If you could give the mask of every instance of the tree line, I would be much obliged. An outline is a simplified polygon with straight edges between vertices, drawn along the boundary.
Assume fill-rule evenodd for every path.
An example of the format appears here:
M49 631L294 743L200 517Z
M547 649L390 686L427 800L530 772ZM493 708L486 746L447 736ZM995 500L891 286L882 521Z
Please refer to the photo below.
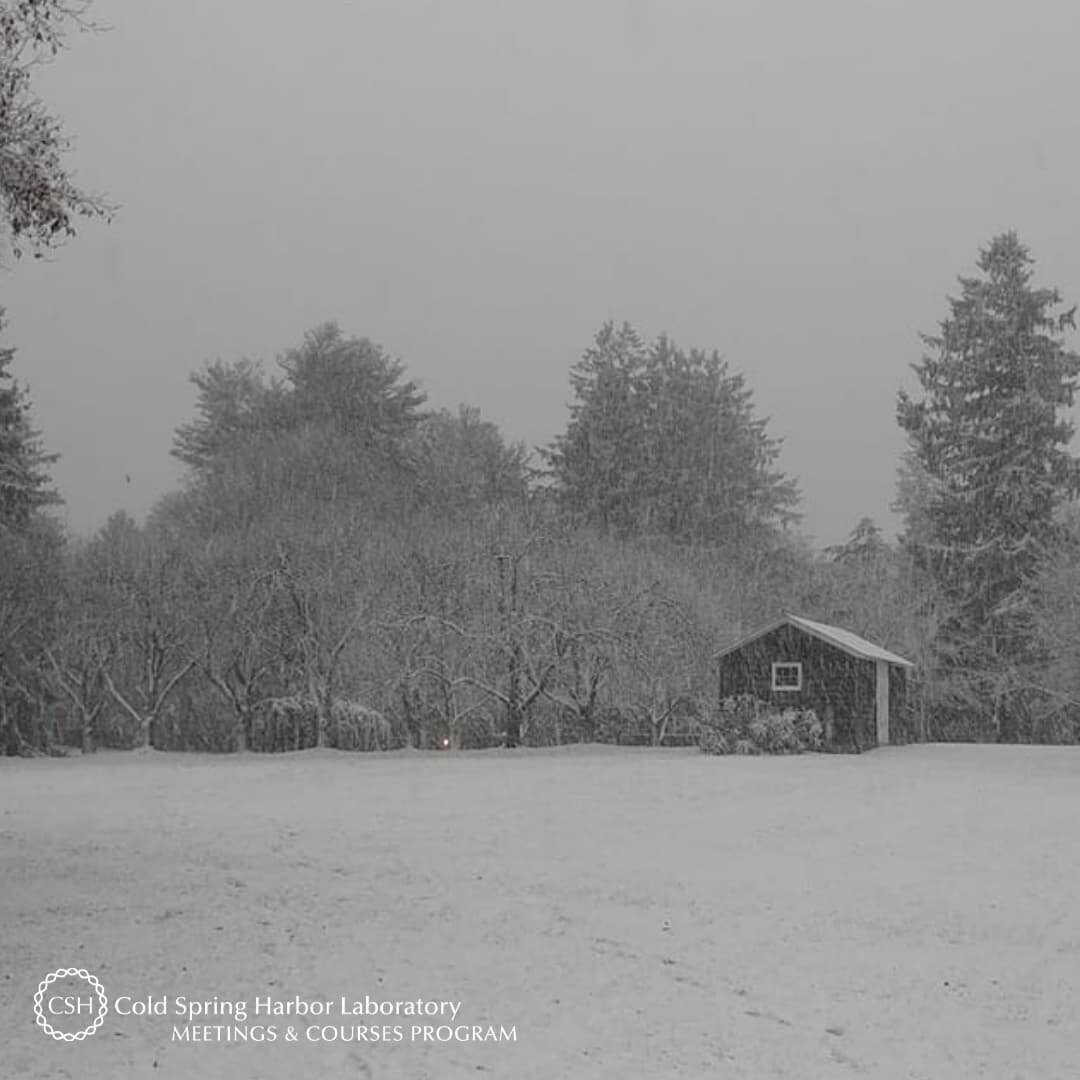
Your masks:
M909 733L916 737L1075 741L1080 688L1078 472L1071 419L1080 361L1068 344L1075 317L1056 290L1035 286L1032 256L1014 233L1004 233L988 243L914 367L918 395L900 391L896 416L909 444L898 470L896 505L904 530L894 543L863 518L844 545L817 554L798 536L798 487L777 468L780 443L756 414L750 387L718 354L679 348L665 335L648 344L628 325L606 325L570 371L571 405L566 429L538 454L510 442L474 409L432 410L404 367L367 339L347 338L333 325L316 328L269 373L246 361L208 364L195 374L196 416L177 430L173 452L188 470L181 489L163 498L143 526L118 513L90 540L65 535L55 520L50 455L32 424L29 398L13 377L14 351L0 346L0 746L25 753L81 740L84 745L276 746L334 739L375 743L661 736L708 705L709 649L785 607L808 611L888 643L919 662ZM90 0L0 0L0 232L12 254L41 256L74 234L78 218L109 218L114 208L73 181L64 126L33 91L35 71L64 49L73 31L92 29Z
M747 380L716 353L682 348L665 335L647 343L630 325L605 324L570 371L571 404L564 432L536 453L509 440L474 408L433 409L403 363L366 338L348 337L335 323L316 327L268 369L245 360L207 364L193 374L195 414L175 431L173 453L186 469L181 487L161 498L142 525L119 511L91 538L67 536L55 521L50 453L32 422L29 397L12 375L13 349L0 350L0 743L8 753L44 753L72 746L208 750L508 746L595 740L660 744L687 739L715 701L711 656L721 645L788 609L842 625L906 654L918 664L910 712L896 724L901 738L1073 741L1076 736L1077 471L1068 417L1080 364L1064 343L1072 318L1054 291L1034 288L1031 257L1014 234L992 240L915 370L921 396L898 395L898 420L909 439L896 490L905 531L892 543L865 517L844 544L816 553L798 531L800 493L778 466L780 443L757 414Z

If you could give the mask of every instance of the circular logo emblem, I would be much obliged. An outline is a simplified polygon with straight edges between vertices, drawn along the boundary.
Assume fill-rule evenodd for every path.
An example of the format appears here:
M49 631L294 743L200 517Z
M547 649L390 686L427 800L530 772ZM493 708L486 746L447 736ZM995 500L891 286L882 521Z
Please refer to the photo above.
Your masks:
M40 983L34 997L34 1011L37 1025L56 1041L80 1041L96 1032L104 1022L108 1009L108 1001L103 987L96 977L84 969L66 968L49 973ZM55 1028L50 1020L64 1017L70 1022L83 1023L94 1013L94 998L87 993L85 987L79 987L79 992L62 993L60 987L50 990L58 980L82 980L97 996L97 1015L89 1025L78 1031L62 1031Z

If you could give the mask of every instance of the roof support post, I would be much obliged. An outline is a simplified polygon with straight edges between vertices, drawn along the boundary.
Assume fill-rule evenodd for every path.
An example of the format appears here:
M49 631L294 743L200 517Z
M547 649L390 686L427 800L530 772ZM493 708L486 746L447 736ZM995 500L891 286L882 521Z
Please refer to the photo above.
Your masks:
M889 745L889 664L883 660L877 660L875 664L876 670L876 722L877 742L879 746Z

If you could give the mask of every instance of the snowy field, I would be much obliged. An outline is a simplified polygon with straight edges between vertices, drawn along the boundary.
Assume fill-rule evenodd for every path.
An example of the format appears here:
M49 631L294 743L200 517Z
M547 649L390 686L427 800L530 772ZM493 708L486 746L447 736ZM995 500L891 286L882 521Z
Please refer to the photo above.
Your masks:
M890 1077L941 1080L1080 1076L1080 752L1066 749L927 746L878 751L861 757L709 758L693 752L595 748L446 755L309 753L270 758L102 754L89 758L0 762L0 1077L288 1080L505 1078L509 1080ZM96 974L111 1000L185 1001L329 1003L329 1016L210 1018L209 1042L178 1039L194 1022L177 1016L109 1014L99 1032L80 1042L55 1042L34 1024L33 994L45 974L68 965ZM341 1005L364 1000L458 1002L457 1038L411 1037L410 1027L452 1022L341 1015ZM402 1026L401 1041L331 1042L321 1037L381 1024ZM229 1041L232 1027L277 1026L275 1041ZM471 1038L502 1029L517 1041Z

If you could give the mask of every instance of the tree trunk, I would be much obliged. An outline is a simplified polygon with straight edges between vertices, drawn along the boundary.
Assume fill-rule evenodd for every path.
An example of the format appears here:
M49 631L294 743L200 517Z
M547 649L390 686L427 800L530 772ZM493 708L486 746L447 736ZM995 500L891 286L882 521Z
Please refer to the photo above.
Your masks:
M320 686L320 682L313 673L309 671L308 678L308 693L315 712L315 748L322 749L326 744L326 731L329 721L327 697L329 693L326 689Z
M418 750L422 749L422 721L416 706L416 694L410 688L407 682L402 682L400 689L400 695L405 725L411 742L414 749Z
M505 746L508 748L517 748L520 742L521 728L521 721L520 708L509 705L507 707L506 723Z
M506 707L506 729L505 744L506 748L516 748L520 743L522 722L521 687L521 650L516 638L515 619L517 611L518 585L517 561L501 555L499 562L501 582L500 597L503 610L504 632L509 647L508 668L508 683Z
M997 687L994 692L993 703L993 719L998 743L1008 743L1014 741L1012 733L1012 719L1005 695L1001 688Z
M522 723L521 680L521 658L519 646L515 642L510 651L508 674L509 682L506 709L506 748L515 748L520 744Z
M83 709L81 729L81 750L84 755L88 755L94 753L96 748L94 738L94 725L96 714Z
M594 710L591 702L580 709L581 726L585 741L589 744L596 743L596 726Z
M248 745L248 735L250 728L250 707L245 705L237 708L236 724L234 730L234 742L235 752L242 754L246 752Z
M15 756L18 752L18 744L14 727L14 722L9 713L2 688L0 688L0 732L4 739L4 752L6 756Z

